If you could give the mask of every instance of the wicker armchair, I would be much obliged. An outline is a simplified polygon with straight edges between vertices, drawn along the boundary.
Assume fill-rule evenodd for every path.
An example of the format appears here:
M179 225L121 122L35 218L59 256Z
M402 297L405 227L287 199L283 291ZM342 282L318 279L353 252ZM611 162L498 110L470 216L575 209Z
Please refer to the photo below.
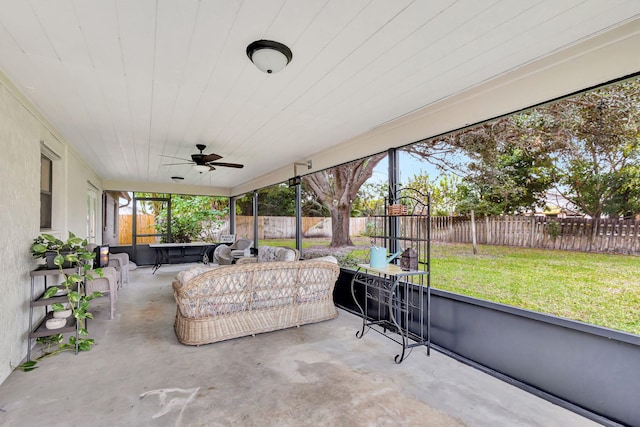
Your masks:
M121 277L121 284L129 283L129 263L130 265L129 256L127 253L109 253L109 262L108 266L113 267L120 273Z
M115 306L115 302L117 298L117 290L119 286L119 281L120 275L114 267L102 267L102 277L98 277L97 274L93 273L94 279L86 279L85 288L87 295L96 291L103 293L103 296L109 296L110 304L110 319L114 319Z
M118 288L124 283L129 283L129 255L126 253L109 253L108 258L108 266L115 268L118 274ZM101 246L94 243L90 243L86 245L86 249L91 252L95 252L94 251Z
M241 238L230 246L220 245L214 250L214 259L217 264L222 265L229 265L234 263L237 259L250 256L250 252L253 241L249 239Z

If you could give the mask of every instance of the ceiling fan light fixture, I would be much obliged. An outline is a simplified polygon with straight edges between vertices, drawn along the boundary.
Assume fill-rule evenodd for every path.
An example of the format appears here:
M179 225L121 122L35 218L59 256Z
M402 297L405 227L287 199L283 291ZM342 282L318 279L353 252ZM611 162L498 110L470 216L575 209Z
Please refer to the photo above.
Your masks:
M247 46L246 53L250 60L255 64L257 68L264 72L269 74L278 72L285 68L292 59L292 51L285 45L278 42L267 40L259 40L253 42Z
M193 169L200 173L204 172L208 172L210 169L210 167L206 165L199 165L195 164L197 165L193 165Z

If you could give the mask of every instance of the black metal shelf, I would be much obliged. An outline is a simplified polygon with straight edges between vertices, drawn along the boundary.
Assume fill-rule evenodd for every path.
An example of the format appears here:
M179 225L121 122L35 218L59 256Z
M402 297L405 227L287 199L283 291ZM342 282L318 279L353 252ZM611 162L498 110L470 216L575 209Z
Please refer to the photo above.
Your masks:
M351 283L352 296L363 318L362 329L355 334L361 339L367 331L373 330L402 345L402 352L395 357L395 363L401 363L408 355L407 350L419 346L426 346L428 356L431 346L430 297L431 293L430 280L430 196L410 188L401 188L391 195L389 201L385 201L384 214L369 216L368 233L373 245L386 248L388 253L395 253L411 247L417 257L408 263L409 258L404 260L405 271L394 263L387 264L384 268L373 268L368 264L359 264Z
M360 264L352 279L351 290L354 300L362 315L363 320L362 327L356 334L356 338L361 338L370 330L377 332L401 345L403 350L394 359L396 363L401 363L408 355L406 350L419 346L427 346L427 355L430 355L430 286L423 280L429 276L429 271L402 271L398 266L391 264L383 268L372 268L367 264ZM417 305L410 297L410 287L415 285L408 281L409 276L418 279L418 286L425 287L426 293L421 289L418 294L419 298ZM420 325L418 334L410 330L411 326L416 324Z
M54 296L49 298L43 298L45 291L43 291L32 300L30 302L31 307L39 306L43 306L50 305L56 303L67 303L68 299L67 294ZM78 288L76 284L70 288L72 292L73 291L77 291ZM65 289L64 286L53 285L61 289Z
M79 350L78 346L79 336L78 323L73 316L68 317L65 327L54 329L47 329L45 325L47 320L53 317L53 312L49 310L49 306L55 303L68 303L68 296L64 295L54 296L48 299L43 298L47 288L53 286L63 289L63 286L56 284L48 286L47 281L49 277L59 276L61 273L59 269L48 269L41 267L30 272L31 280L29 326L28 340L27 360L31 360L32 340L39 338L64 333L75 333L76 337L76 344L75 353L77 354ZM44 307L44 317L38 321L34 320L34 307ZM78 272L78 268L67 268L61 271L66 275L70 275ZM36 290L36 282L39 277L42 277L43 287ZM75 284L69 289L78 291L79 284ZM35 326L33 322L38 322Z
M46 336L49 336L61 333L76 332L76 320L73 316L69 316L66 320L66 325L60 328L52 329L46 328L46 321L53 318L53 312L49 312L45 317L29 334L29 338L38 338Z

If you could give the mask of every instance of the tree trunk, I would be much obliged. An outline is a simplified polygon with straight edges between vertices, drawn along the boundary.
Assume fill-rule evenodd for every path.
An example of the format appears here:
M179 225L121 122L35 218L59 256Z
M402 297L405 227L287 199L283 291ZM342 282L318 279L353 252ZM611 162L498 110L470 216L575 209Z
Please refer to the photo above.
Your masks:
M330 208L332 223L332 237L330 245L332 247L354 246L349 236L350 230L350 205L339 204Z
M349 235L351 204L364 182L372 176L374 167L385 157L387 153L381 153L366 159L363 159L315 173L304 177L305 181L310 188L330 211L332 220L332 236L331 247L354 246Z

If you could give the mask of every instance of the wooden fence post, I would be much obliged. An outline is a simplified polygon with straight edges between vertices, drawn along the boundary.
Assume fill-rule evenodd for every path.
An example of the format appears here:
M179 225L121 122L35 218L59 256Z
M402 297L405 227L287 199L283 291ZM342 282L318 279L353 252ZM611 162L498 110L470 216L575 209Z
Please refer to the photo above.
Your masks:
M492 238L490 225L489 218L488 216L485 216L486 230L486 243L489 244L487 245L492 244Z
M471 232L472 236L473 252L474 255L477 254L476 230L475 223L474 210L471 210Z

